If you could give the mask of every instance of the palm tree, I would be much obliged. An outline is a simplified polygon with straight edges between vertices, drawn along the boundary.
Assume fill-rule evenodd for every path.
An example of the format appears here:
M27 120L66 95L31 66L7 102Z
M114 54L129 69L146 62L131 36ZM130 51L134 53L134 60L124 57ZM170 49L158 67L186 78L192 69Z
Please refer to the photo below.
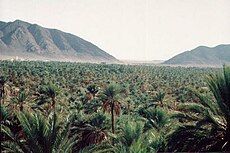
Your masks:
M144 131L144 122L139 119L136 116L136 118L129 116L123 116L123 117L119 122L121 127L121 133L119 137L118 138L119 142L123 144L124 146L129 147L136 141L141 137Z
M46 88L45 93L50 99L51 97L52 102L51 106L53 107L51 108L55 108L56 104L56 97L58 94L58 90L56 86L52 84L49 84Z
M150 143L148 147L151 148L152 151L157 152L161 152L165 151L166 147L166 138L168 134L168 132L169 134L172 128L173 130L173 125L170 120L169 114L165 109L158 107L154 108L150 107L150 108L139 111L140 115L143 116L146 121L144 125L144 132L148 133L150 139Z
M18 95L16 95L18 96L13 99L13 102L19 105L19 110L22 111L23 111L23 104L25 103L29 96L27 92L23 91L20 91Z
M141 115L146 119L147 119L147 122L145 124L145 128L144 126L145 131L153 128L159 132L159 131L163 131L163 129L167 127L168 128L167 126L169 126L170 120L169 115L164 109L160 108L150 108L143 111L145 112ZM167 129L167 133L169 130L170 129Z
M120 115L121 111L121 104L119 100L119 96L121 93L118 87L114 84L109 84L111 85L108 85L106 89L103 91L101 96L103 103L103 110L108 112L111 113L111 121L112 123L111 122L112 132L114 135L115 131L115 115Z
M51 84L47 84L49 85L43 86L39 89L39 93L35 95L37 96L36 102L37 101L38 101L38 105L41 105L49 101L46 99L51 99L51 103L49 107L51 108L55 108L56 104L56 98L58 94L59 94L58 89L55 85Z
M69 128L70 122L66 122L62 124L64 126L62 127L61 127L59 122L58 121L58 117L55 112L52 116L51 115L48 119L43 116L39 114L31 114L26 112L22 113L22 112L17 114L17 118L18 118L23 130L24 136L23 138L19 140L15 138L13 133L9 130L5 130L7 135L11 138L11 141L3 142L2 146L6 150L16 152L23 152L44 153L53 153L60 152L58 153L67 152L71 152L71 147L75 144L73 138L69 138Z
M79 114L76 114L75 119L72 124L71 127L71 133L74 134L78 135L78 141L77 143L74 151L79 151L79 150L91 145L96 145L101 144L101 143L106 141L107 139L107 132L104 130L106 129L105 124L106 117L104 114L100 113L98 113L92 116L90 115L82 115L81 113L77 113Z
M154 101L160 102L161 108L163 106L163 102L165 97L165 92L159 91L161 92L158 92L154 98Z
M5 76L0 76L0 101L3 105L4 103L5 96L6 88L5 90L6 87L5 86L7 81L7 77Z
M99 144L106 140L107 140L107 135L104 128L102 129L98 128L95 126L89 125L91 124L85 124L83 128L82 126L81 139L78 143L76 147L80 149L93 144Z
M95 97L99 90L99 89L94 83L93 85L89 85L87 88L87 89L92 96Z
M182 111L173 116L179 118L179 121L183 123L182 125L178 127L176 131L169 137L168 147L168 151L229 151L230 149L230 94L230 67L225 65L223 67L223 74L219 73L211 75L207 77L207 83L214 97L214 98L201 94L197 91L193 89L193 93L200 99L200 103L185 103L179 106L178 110Z
M160 131L158 131L153 128L151 128L146 131L144 125L145 127L146 120L141 117L136 116L124 115L119 120L119 126L121 130L120 131L117 135L116 139L115 140L115 144L112 148L114 152L123 153L137 153L135 152L146 153L152 152L165 151L163 150L165 139L163 133Z
M118 122L120 131L115 135L110 135L115 138L114 139L115 144L112 145L107 142L102 143L95 145L91 145L86 147L79 151L82 152L90 152L95 153L99 152L104 153L108 152L125 153L135 153L139 152L144 153L151 152L149 151L148 150L148 140L147 136L143 131L144 124L143 123L140 119L129 115L124 115L126 116L121 117Z

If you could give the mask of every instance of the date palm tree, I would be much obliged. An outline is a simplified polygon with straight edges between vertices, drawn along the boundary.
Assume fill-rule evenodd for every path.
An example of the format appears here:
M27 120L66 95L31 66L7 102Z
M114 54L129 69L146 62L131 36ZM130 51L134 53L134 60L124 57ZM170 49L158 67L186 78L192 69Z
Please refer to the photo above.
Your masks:
M51 84L49 84L46 88L45 93L50 99L51 97L52 103L51 104L52 108L55 108L56 104L56 98L58 94L58 89L55 85Z
M19 105L19 110L22 111L23 111L23 105L27 100L29 97L28 93L25 91L20 91L16 97L12 100L16 105Z
M172 124L170 119L170 115L167 110L160 107L152 108L154 107L150 107L146 109L141 108L139 111L139 114L143 117L145 121L143 130L145 133L149 133L146 135L150 135L149 139L150 145L149 143L148 148L151 148L151 152L162 152L166 150L166 145L167 139L166 139L168 134L173 128L173 124Z
M103 102L103 110L108 112L111 113L111 122L112 132L114 135L115 131L115 115L120 115L121 111L121 102L119 100L119 95L121 95L120 89L119 89L117 85L113 84L109 84L102 93L101 97Z
M156 95L153 100L154 101L160 102L160 106L163 107L163 103L165 96L165 92L161 91L160 91L156 93Z
M99 90L99 88L94 84L90 85L87 87L87 89L92 96L95 97Z
M59 94L58 89L55 85L51 84L49 84L45 86L41 86L38 93L35 95L37 96L36 100L38 103L38 105L40 105L44 104L48 102L52 104L49 104L50 109L51 108L54 108L55 110L56 104L56 98L58 94ZM51 101L48 100L50 99Z
M104 114L100 113L99 113L92 115L83 115L80 113L76 114L75 113L75 118L71 126L71 133L77 135L77 141L78 139L76 146L74 147L74 151L79 151L79 150L89 146L92 145L96 145L101 144L101 143L106 141L107 139L107 132L104 130L106 129L105 124L106 117Z

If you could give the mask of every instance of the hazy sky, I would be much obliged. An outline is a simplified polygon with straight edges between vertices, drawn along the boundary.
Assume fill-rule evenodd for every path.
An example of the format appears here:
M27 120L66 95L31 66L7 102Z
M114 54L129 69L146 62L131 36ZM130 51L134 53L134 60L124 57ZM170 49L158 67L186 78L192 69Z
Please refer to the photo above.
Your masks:
M212 47L221 44L230 44L230 0L0 0L0 21L13 21L17 19L23 20L32 23L36 23L42 26L57 29L74 34L93 43L102 49L119 59L147 60L166 59L170 58L175 55L184 51L192 49L200 45L206 45Z

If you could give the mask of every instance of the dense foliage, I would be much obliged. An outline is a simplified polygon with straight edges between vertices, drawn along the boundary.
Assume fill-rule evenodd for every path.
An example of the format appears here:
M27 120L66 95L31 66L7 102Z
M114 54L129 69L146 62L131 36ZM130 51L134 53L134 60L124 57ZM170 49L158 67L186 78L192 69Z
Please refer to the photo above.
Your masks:
M230 130L230 68L225 65L223 69L213 68L206 68L154 66L122 65L68 63L60 62L38 62L26 61L22 62L14 61L0 61L0 90L1 112L1 147L4 152L32 152L36 153L61 152L100 152L141 153L165 151L230 151L230 142L229 138Z

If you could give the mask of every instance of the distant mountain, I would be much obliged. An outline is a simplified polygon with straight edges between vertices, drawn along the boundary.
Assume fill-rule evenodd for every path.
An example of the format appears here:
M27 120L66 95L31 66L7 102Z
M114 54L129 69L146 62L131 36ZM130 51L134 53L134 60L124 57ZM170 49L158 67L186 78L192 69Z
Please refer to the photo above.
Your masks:
M68 61L91 62L109 62L111 63L118 62L118 60L93 44L74 35L60 31L61 30L44 28L36 24L32 24L19 20L12 22L8 22L8 23L0 21L0 59L13 58L17 57L18 58L26 59L31 60L49 60Z
M124 63L123 64L138 65L153 65L160 64L164 61L162 60L150 60L152 61L148 60L150 61L145 60L147 61L142 60L144 61L138 60L122 60L120 61Z
M164 64L186 65L209 65L218 66L224 64L224 63L229 64L230 62L230 45L228 44L226 45L219 45L215 47L212 48L204 46L200 46L190 51L187 51L177 55L170 59L164 62Z

